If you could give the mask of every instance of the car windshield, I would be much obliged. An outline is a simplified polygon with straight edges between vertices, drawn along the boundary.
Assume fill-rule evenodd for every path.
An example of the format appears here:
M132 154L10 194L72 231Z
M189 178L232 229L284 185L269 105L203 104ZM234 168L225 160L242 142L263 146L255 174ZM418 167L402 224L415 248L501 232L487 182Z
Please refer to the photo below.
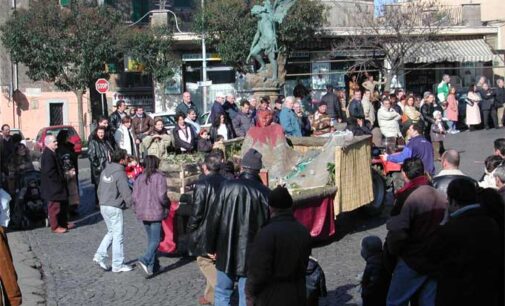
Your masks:
M77 134L74 128L70 127L64 127L62 128L52 129L48 129L46 133L46 137L48 135L52 135L55 137L57 137L58 133L63 130L69 131L68 132L69 137L73 136Z
M163 115L161 116L155 116L155 120L159 118L163 120L164 127L165 126L176 126L175 115Z

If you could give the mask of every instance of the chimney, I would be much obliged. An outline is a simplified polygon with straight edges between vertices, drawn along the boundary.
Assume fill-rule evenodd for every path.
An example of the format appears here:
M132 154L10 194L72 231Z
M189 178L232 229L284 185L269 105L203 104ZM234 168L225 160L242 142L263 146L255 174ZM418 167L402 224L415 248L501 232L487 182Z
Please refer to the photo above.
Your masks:
M469 3L467 4L462 4L462 20L464 25L469 26L480 26L482 25L481 16L481 8L480 4L477 4Z

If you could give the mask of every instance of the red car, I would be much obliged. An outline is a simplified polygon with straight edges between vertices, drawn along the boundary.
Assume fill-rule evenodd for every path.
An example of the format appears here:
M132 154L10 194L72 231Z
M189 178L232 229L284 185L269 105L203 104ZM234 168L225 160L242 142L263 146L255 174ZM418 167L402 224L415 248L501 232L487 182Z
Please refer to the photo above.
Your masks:
M36 141L34 149L38 151L42 152L45 146L45 139L47 135L53 135L55 138L61 130L67 130L69 134L69 141L74 144L74 149L77 154L80 154L82 151L82 141L80 137L76 131L72 126L68 125L61 125L57 126L51 126L42 128L39 132L36 137Z

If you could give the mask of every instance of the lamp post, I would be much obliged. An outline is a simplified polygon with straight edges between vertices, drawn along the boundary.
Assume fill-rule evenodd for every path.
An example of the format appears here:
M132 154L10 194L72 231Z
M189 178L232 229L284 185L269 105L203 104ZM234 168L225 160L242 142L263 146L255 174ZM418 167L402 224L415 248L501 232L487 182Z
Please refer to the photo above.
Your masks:
M205 36L204 23L205 19L204 14L204 0L201 0L202 20L202 31L201 35L202 53L202 81L203 85L202 92L203 114L207 112L207 83L206 85L207 77L207 66L206 51Z

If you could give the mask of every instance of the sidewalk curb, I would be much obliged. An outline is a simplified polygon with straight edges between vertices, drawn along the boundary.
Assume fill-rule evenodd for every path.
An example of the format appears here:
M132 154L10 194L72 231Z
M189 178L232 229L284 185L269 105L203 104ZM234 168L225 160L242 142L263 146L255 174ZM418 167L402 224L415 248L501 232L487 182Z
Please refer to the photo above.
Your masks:
M21 290L22 295L23 305L46 305L46 291L40 262L33 252L28 242L28 238L26 232L11 232L7 234L15 268L18 276L18 284Z

